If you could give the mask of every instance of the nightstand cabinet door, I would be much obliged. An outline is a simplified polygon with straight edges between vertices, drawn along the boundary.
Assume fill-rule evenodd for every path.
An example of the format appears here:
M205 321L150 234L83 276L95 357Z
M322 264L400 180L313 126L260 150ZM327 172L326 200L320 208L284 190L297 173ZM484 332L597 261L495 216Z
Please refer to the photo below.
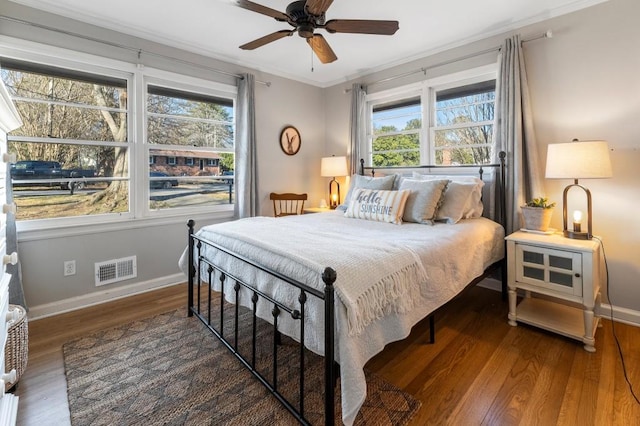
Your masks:
M521 282L559 292L581 297L583 289L582 280L582 255L578 252L574 252L552 249L524 244L516 244L516 281Z

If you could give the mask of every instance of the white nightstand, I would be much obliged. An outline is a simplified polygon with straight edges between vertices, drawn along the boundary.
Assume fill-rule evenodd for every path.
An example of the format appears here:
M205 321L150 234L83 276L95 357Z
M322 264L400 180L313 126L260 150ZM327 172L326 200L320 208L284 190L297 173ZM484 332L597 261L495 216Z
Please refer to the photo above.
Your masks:
M604 271L602 253L599 240L580 240L566 238L560 234L544 235L518 231L506 237L507 245L509 307L509 324L515 326L520 322L526 323L582 341L586 351L595 352L595 334L599 320L594 311L595 305L600 303L600 290ZM525 298L517 305L517 289L525 290ZM545 296L541 297L531 297L531 293ZM563 301L572 303L557 303Z

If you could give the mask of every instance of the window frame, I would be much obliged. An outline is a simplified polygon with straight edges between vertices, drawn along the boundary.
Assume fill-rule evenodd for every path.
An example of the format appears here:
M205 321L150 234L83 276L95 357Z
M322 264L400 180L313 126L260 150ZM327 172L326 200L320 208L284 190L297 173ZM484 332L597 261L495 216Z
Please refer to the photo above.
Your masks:
M214 98L225 98L233 102L234 114L233 126L235 139L237 96L237 91L236 87L208 81L205 88L204 80L197 79L159 70L154 71L143 76L142 83L142 89L145 94L143 98L142 111L143 122L140 146L147 155L151 155L151 150L160 148L165 149L183 149L184 146L153 144L147 143L147 112L146 97L149 85L177 91L190 92ZM233 213L234 204L223 204L192 207L175 207L168 209L151 210L149 206L149 184L148 179L143 190L143 200L137 199L136 201L144 203L139 206L146 216L151 217L175 216L188 216L200 212L208 212L215 211ZM149 173L149 165L145 167L147 177ZM236 143L234 139L234 155ZM198 148L204 151L208 150L204 148Z
M127 146L130 151L129 158L129 212L16 221L17 231L21 233L21 241L61 235L81 235L96 232L182 222L187 218L217 218L221 219L233 217L233 204L199 207L184 207L162 211L150 211L148 207L149 187L148 175L150 156L145 143L146 121L145 115L146 105L145 81L162 81L176 86L181 90L188 90L207 95L227 98L233 102L235 121L237 102L237 87L223 83L150 67L142 67L135 64L86 53L70 50L0 35L0 57L7 59L102 76L126 80L129 100L127 107ZM140 173L143 169L146 173Z
M366 165L371 167L373 158L372 145L374 139L373 126L373 110L378 105L408 100L419 96L422 110L422 125L419 132L420 148L420 165L435 165L435 148L434 144L435 136L435 99L437 91L449 89L489 80L497 80L498 64L494 63L483 66L432 78L382 91L365 95L366 127L366 138L361 142L360 151ZM495 130L495 119L493 123Z

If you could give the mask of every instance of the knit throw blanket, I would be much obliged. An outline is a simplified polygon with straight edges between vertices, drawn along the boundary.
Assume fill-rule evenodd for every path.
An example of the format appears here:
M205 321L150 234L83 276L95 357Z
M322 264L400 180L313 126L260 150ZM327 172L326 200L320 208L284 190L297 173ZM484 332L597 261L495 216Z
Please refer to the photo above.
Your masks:
M390 313L403 313L413 308L414 300L411 296L426 279L426 273L417 255L411 250L401 245L387 242L381 245L372 244L372 234L362 238L361 231L355 232L347 228L326 230L300 220L287 220L282 218L254 217L206 227L203 236L280 273L320 290L325 289L321 276L327 265L337 272L337 279L334 285L339 299L346 307L349 335L358 335L370 323Z

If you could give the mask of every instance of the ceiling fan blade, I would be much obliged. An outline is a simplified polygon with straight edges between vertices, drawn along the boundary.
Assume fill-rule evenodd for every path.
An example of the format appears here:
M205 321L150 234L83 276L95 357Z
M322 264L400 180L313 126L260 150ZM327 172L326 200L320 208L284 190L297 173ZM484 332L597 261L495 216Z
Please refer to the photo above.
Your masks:
M324 27L329 33L357 33L368 34L393 35L399 28L398 21L374 20L360 20L338 19L327 21Z
M252 41L240 46L241 49L246 50L252 50L287 36L291 36L295 30L282 30L275 32Z
M323 64L330 63L338 59L337 57L327 42L322 35L318 34L314 34L312 38L308 38L307 41L318 58Z
M284 13L276 10L253 2L248 0L236 0L235 2L237 6L248 10L266 15L275 18L276 20L285 22L288 21L288 16Z
M333 0L307 0L305 6L307 13L316 16L320 16L326 12L333 2Z

